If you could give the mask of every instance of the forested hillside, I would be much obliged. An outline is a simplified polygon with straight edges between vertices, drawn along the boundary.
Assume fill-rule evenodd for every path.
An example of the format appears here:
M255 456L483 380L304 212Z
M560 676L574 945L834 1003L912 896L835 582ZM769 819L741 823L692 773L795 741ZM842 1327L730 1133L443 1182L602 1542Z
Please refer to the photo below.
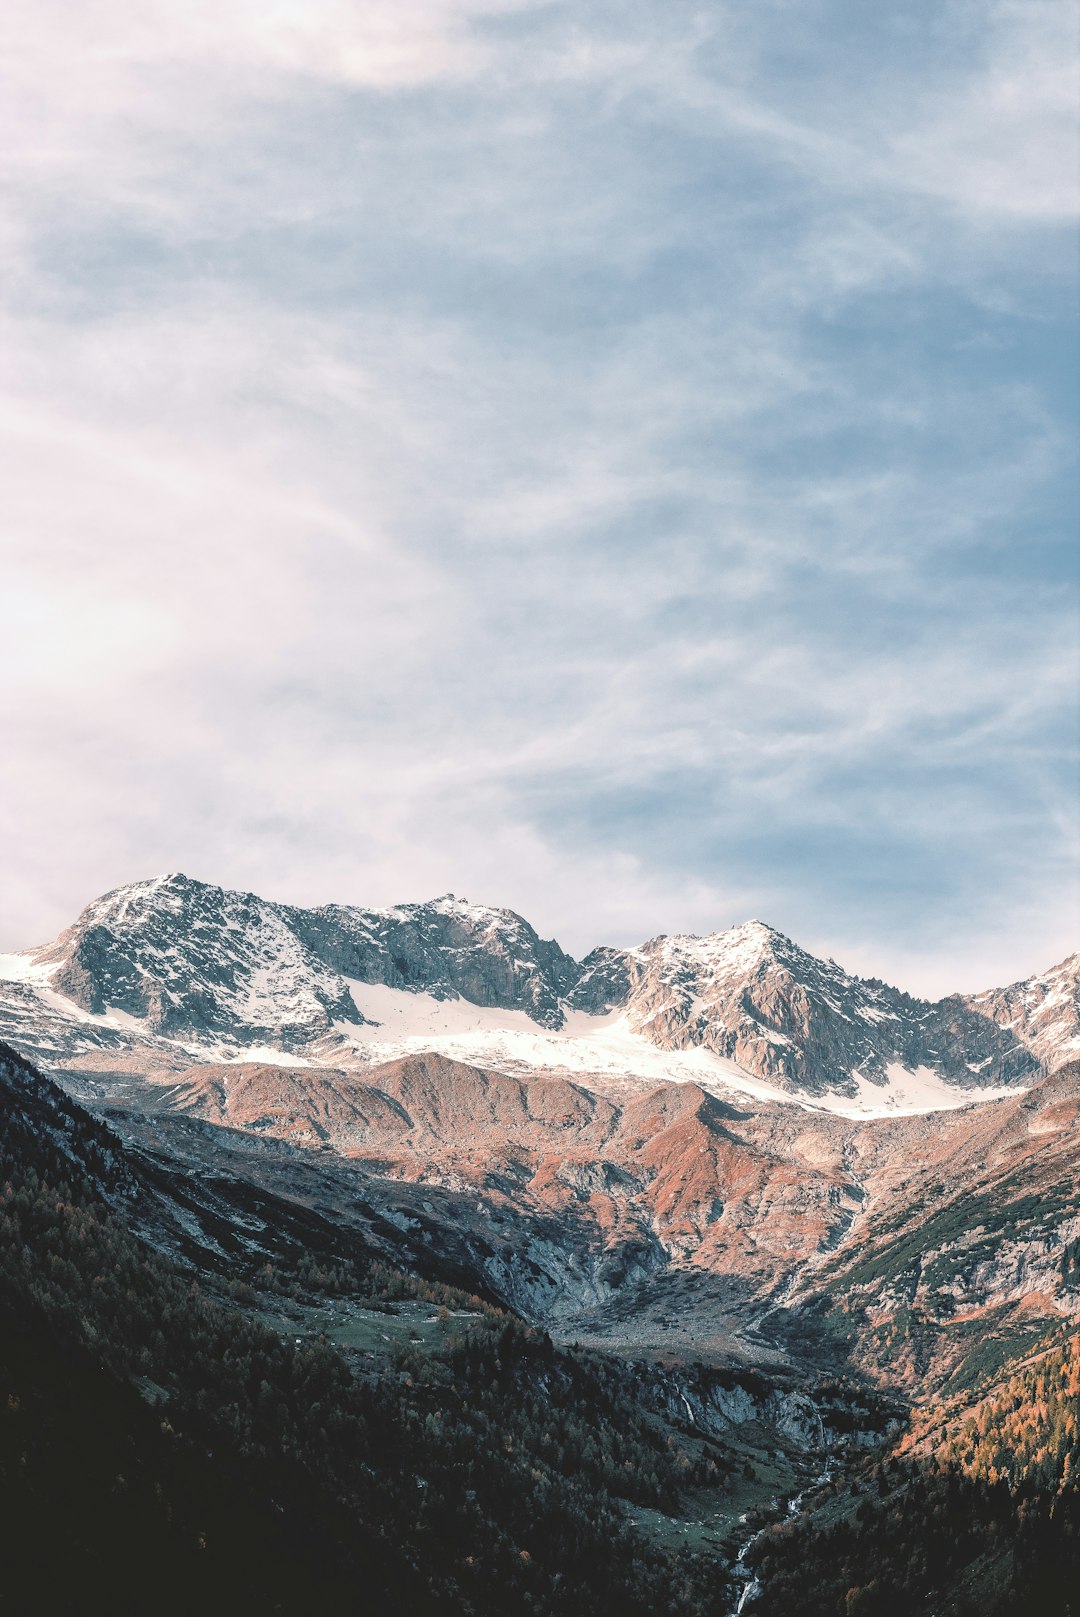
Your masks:
M1080 1606L1080 1340L1075 1335L1006 1378L968 1408L927 1409L913 1447L850 1477L839 1477L815 1497L804 1517L764 1534L754 1553L764 1593L745 1609L785 1617L1001 1617L1073 1617Z
M694 1462L639 1415L604 1360L557 1350L546 1336L461 1294L372 1265L355 1276L372 1302L423 1291L442 1305L445 1341L435 1352L390 1352L358 1374L325 1341L295 1344L253 1316L210 1296L198 1279L138 1242L102 1191L110 1183L122 1198L126 1170L117 1140L6 1051L4 1105L0 1118L0 1502L11 1531L2 1601L13 1611L230 1609L310 1611L314 1598L345 1597L349 1611L645 1614L672 1608L690 1614L716 1610L725 1578L715 1560L655 1551L624 1525L618 1499L659 1506L718 1472L717 1460ZM340 1284L343 1277L307 1274L302 1285Z
M962 1421L955 1421L935 1452L942 1463L959 1469L966 1475L994 1485L1004 1479L1012 1488L1027 1484L1050 1496L1065 1497L1076 1492L1080 1479L1080 1334L1061 1347L1043 1354L1008 1378L1005 1384L984 1398Z

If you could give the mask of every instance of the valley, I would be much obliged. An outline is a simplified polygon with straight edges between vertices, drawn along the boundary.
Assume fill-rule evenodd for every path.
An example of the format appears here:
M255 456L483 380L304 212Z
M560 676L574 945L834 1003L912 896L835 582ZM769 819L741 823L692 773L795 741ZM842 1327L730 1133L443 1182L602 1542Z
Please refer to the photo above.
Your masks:
M660 939L633 951L598 950L579 964L513 914L449 898L388 911L294 910L173 876L105 895L53 944L3 962L0 1022L15 1061L30 1060L42 1077L24 1081L51 1138L94 1131L110 1167L95 1189L150 1258L194 1278L216 1306L296 1354L330 1353L356 1387L402 1387L401 1419L435 1433L493 1351L526 1380L497 1407L501 1431L549 1397L552 1364L580 1391L585 1428L609 1395L636 1412L650 1483L625 1486L598 1460L613 1512L666 1579L687 1555L685 1613L741 1599L740 1610L771 1612L770 1575L784 1586L784 1532L860 1535L894 1485L891 1464L937 1466L933 1432L980 1409L996 1387L1076 1336L1080 1314L1080 956L1020 985L930 1005L817 960L758 922L704 939ZM143 1401L173 1407L169 1374L151 1350L138 1371ZM552 1583L537 1610L561 1610Z

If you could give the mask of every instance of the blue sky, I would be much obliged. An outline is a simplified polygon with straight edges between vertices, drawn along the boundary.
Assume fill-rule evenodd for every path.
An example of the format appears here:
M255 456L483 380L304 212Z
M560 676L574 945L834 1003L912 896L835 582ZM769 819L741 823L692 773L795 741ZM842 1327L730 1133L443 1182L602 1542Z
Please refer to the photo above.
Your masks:
M300 902L389 902L444 892L513 905L573 949L762 918L853 968L928 994L1016 979L1077 947L1077 52L1070 8L1056 3L763 4L284 1L13 2L1 57L0 414L6 598L3 736L18 767L0 809L6 899L0 947L41 941L104 888L170 868Z

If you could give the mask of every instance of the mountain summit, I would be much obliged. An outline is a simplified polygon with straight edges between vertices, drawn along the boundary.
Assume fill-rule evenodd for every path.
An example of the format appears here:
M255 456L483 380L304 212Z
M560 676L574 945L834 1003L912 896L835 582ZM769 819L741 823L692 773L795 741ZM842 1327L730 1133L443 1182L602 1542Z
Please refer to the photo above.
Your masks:
M588 1073L591 1061L610 1074L695 1077L744 1075L796 1097L863 1097L897 1078L976 1093L1029 1081L1080 1050L1080 957L1011 987L929 1003L818 958L758 919L707 936L659 936L633 949L600 948L579 962L510 909L469 903L450 894L426 902L371 909L336 905L307 908L279 904L174 873L116 889L93 902L55 942L0 964L0 1031L47 1065L130 1053L137 1043L165 1055L264 1059L350 1066L421 1048L442 1049L492 1068L515 1063ZM469 1036L468 1049L446 1047Z

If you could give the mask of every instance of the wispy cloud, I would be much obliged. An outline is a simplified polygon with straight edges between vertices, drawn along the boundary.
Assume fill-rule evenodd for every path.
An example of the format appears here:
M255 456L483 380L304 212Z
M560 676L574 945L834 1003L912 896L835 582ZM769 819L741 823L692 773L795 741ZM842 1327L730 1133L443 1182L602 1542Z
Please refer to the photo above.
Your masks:
M851 963L926 990L1016 976L1072 946L1076 861L1072 763L1077 699L1073 428L1070 112L1061 7L989 3L881 14L841 3L753 8L452 3L179 7L9 7L0 181L6 188L0 396L5 524L4 727L20 768L0 815L10 866L4 944L32 942L106 885L172 866L286 897L386 901L448 888L515 904L574 947L761 915Z

